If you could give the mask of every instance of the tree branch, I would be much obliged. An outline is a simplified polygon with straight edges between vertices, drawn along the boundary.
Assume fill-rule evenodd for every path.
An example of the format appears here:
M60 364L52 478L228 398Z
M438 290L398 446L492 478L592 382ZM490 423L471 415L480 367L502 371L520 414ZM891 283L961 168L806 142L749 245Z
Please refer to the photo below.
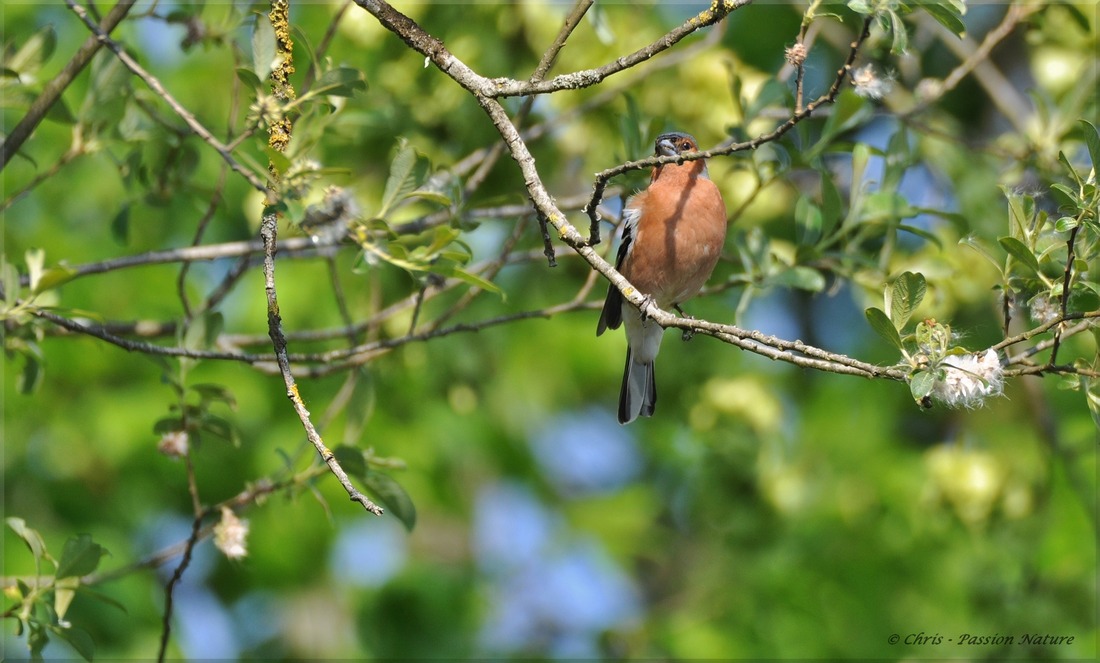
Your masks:
M80 18L101 43L114 53L127 69L146 83L149 88L168 104L171 109L186 123L193 133L215 150L230 167L235 172L242 176L253 188L266 194L267 190L265 183L254 173L245 168L233 157L229 148L224 145L166 90L160 82L137 63L118 43L113 40L88 17L87 11L72 0L64 0L70 9Z
M408 46L426 57L465 89L480 98L498 98L544 94L567 89L581 89L595 85L612 75L637 65L670 48L691 33L719 22L736 9L750 4L751 0L714 0L710 6L658 40L641 49L598 68L564 74L545 81L523 81L507 78L487 78L478 74L449 51L441 40L427 33L414 21L382 0L355 0L356 4L370 13L385 27L403 40Z
M101 40L93 36L86 39L78 51L57 76L53 78L47 83L42 92L32 103L27 112L7 136L0 147L0 171L4 168L10 160L28 138L63 92L87 65L102 45ZM125 17L135 3L135 0L120 0L95 29L100 34L109 34Z
M273 344L279 369L284 379L287 391L287 396L304 427L308 438L330 470L347 492L351 500L359 503L368 511L376 515L382 515L383 510L355 487L331 450L327 448L311 420L309 412L305 406L292 373L287 351L287 340L283 334L274 278L277 229L277 215L272 212L264 212L260 230L264 245L264 275L267 300L269 334Z
M612 178L630 171L654 167L661 164L678 163L726 155L737 152L756 149L761 145L777 140L814 112L820 106L833 103L850 72L860 48L869 35L872 18L868 17L863 22L862 29L856 40L851 42L847 58L838 71L829 90L801 109L791 114L789 118L772 131L745 142L727 144L711 150L687 153L673 156L653 156L643 159L629 162L604 170L597 174L591 199L584 211L591 218L589 244L594 245L600 243L597 209L602 200L607 182Z

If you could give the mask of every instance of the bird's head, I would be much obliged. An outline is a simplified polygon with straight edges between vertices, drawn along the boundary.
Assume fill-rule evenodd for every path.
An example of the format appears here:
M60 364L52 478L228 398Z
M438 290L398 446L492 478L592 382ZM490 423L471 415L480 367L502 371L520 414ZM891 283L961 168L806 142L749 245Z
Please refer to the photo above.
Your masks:
M658 136L655 143L655 155L660 156L675 156L687 152L699 151L698 145L694 137L688 134L680 132L670 132Z
M670 132L659 135L655 142L655 156L675 156L699 150L698 144L692 135L680 132ZM654 180L663 172L674 173L683 176L708 178L708 173L705 161L700 159L690 162L665 164L655 167L652 176Z

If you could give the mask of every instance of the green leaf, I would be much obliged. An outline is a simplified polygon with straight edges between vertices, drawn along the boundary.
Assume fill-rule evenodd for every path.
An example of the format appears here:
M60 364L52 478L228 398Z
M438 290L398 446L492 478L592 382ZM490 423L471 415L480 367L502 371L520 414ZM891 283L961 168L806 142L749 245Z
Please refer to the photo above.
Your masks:
M605 46L612 44L616 38L614 31L611 27L611 22L600 4L594 4L589 12L585 12L585 18L590 24L598 40Z
M15 265L0 257L0 284L3 284L5 302L9 308L14 307L21 292L19 273Z
M450 270L448 275L458 279L470 285L485 291L500 295L502 299L506 299L504 291L494 283L483 278L473 273L457 267Z
M185 426L181 417L165 417L156 421L153 428L153 432L158 435L185 430Z
M7 59L5 64L8 68L22 76L35 74L50 57L55 49L57 41L56 33L52 25L46 25L33 34L14 55Z
M72 627L66 628L54 627L50 627L53 632L60 638L67 642L81 657L90 662L93 660L95 652L95 645L94 641L88 633L80 628Z
M903 223L899 223L896 228L901 231L906 232L921 238L933 244L938 248L942 249L943 245L940 237L933 233L920 227Z
M1037 274L1041 273L1040 266L1038 260L1032 251L1021 241L1013 237L1007 236L998 239L998 241L1008 254Z
M1055 230L1058 232L1068 232L1076 228L1079 224L1076 218L1068 216L1063 216L1056 221L1055 226Z
M40 248L31 248L24 251L24 260L27 267L28 283L32 292L35 291L44 269L45 257L45 251Z
M130 75L115 55L104 48L93 58L91 66L91 78L80 114L82 121L98 128L116 127L123 112L125 100L129 97L130 85Z
M823 233L827 236L843 217L844 213L841 195L829 171L824 168L819 168L818 171L821 178L821 206L823 225Z
M64 98L58 98L49 108L45 117L54 122L71 125L75 124L77 120L70 109Z
M906 271L892 283L890 303L888 307L890 319L894 326L899 332L904 328L911 316L923 299L926 293L926 280L922 274Z
M199 350L209 348L215 345L218 338L224 328L224 316L218 311L209 311L199 318L193 319L184 339L184 347L193 350Z
M1082 187L1084 183L1079 175L1073 165L1066 156L1063 151L1059 150L1058 157L1059 162L1063 165L1067 172L1075 181L1078 187Z
M238 67L236 70L236 74L238 78L246 87L255 92L259 90L263 87L263 83L260 77L252 70L246 67Z
M965 3L961 0L917 0L916 4L923 9L938 22L957 36L961 36L966 32L966 27L961 17L965 12Z
M335 457L337 461L347 474L362 480L366 480L368 469L362 450L355 446L344 444L336 447L333 451Z
M416 509L411 499L404 489L394 480L388 476L379 472L371 470L367 474L364 481L365 485L375 498L391 513L396 516L409 531L413 530L416 520Z
M847 5L852 11L865 16L872 15L875 11L868 0L849 0Z
M1066 184L1058 182L1051 185L1053 196L1061 208L1075 209L1077 206L1078 193Z
M1098 296L1100 296L1100 284L1094 282L1088 281L1082 281L1074 285L1079 288L1085 288L1089 290Z
M341 66L325 72L309 92L310 96L327 96L352 97L356 92L367 90L367 85L362 71L353 68Z
M253 26L253 32L251 41L253 69L258 80L266 80L277 63L277 48L276 37L272 23L265 14L257 14Z
M57 578L54 584L54 610L58 620L63 621L65 615L77 590L80 586L80 578L77 576L62 578Z
M972 235L968 235L959 240L958 244L970 248L990 262L998 271L1001 275L1001 279L1004 280L1003 262L993 255L991 251L980 242L977 238Z
M188 387L188 389L198 394L204 403L215 402L223 402L231 408L236 408L236 403L235 398L227 388L220 384L200 383Z
M1082 126L1082 131L1084 139L1090 158L1093 167L1100 172L1100 130L1094 125L1086 120L1082 119L1079 121Z
M45 270L41 275L36 286L33 290L33 294L39 294L54 289L78 276L78 272L71 268L64 266L57 266Z
M42 362L30 352L22 353L24 358L24 365L17 379L17 388L20 394L29 395L35 391L41 382L42 370Z
M128 613L125 605L112 597L95 590L91 587L86 585L80 588L82 597L90 597L113 607L119 610L123 613Z
M824 290L826 284L824 276L818 271L812 268L804 266L795 266L784 270L766 279L766 284L795 288L811 292L819 292Z
M880 309L872 307L865 310L865 315L872 328L877 333L885 340L899 350L903 348L901 338L898 331L895 327L890 318Z
M790 92L786 84L773 78L769 78L757 91L755 97L746 104L743 126L754 119L769 107L783 105Z
M865 197L860 222L891 222L901 219L914 217L919 213L917 209L909 203L905 197L896 191L876 191Z
M796 239L800 246L813 246L822 238L823 215L822 210L805 196L800 196L797 201L794 212Z
M440 192L423 189L418 189L402 195L402 199L421 199L438 204L444 207L450 207L453 201L450 197Z
M42 651L49 641L49 637L47 632L47 628L43 623L32 619L29 623L29 632L27 636L27 643L32 659L37 661L42 660Z
M27 526L25 522L22 518L14 517L9 517L4 520L8 527L14 531L16 535L20 537L29 548L36 563L36 568L41 559L50 559L45 543L40 534L35 530Z
M107 554L106 549L94 542L91 536L87 534L81 534L66 540L58 565L56 578L79 577L95 572L103 555Z
M1026 212L1024 200L1027 196L1017 194L1012 191L1006 186L1001 186L1002 190L1005 194L1008 203L1011 221L1015 222L1019 234L1025 236L1028 228L1028 216Z
M398 140L398 148L393 160L390 165L390 170L382 198L381 208L377 216L385 218L391 210L393 205L405 195L415 189L417 185L415 174L418 158L415 150L404 137Z
M113 218L110 225L110 230L112 238L119 244L125 246L128 241L130 222L130 206L128 203L123 205L119 211Z
M1081 377L1081 383L1084 388L1087 404L1095 426L1100 430L1100 392L1098 392L1097 387L1100 383L1100 381L1082 376Z
M864 143L857 143L852 150L852 170L849 195L850 199L850 207L856 208L856 201L862 197L863 193L862 189L866 168L872 155L872 148L868 145Z
M910 385L911 393L914 399L918 404L922 404L923 400L932 392L935 384L935 377L930 371L916 371L910 377Z
M884 168L881 189L894 192L900 185L901 181L913 160L909 132L902 123L889 139L883 160Z
M199 424L200 430L207 432L229 442L235 446L239 446L240 437L236 428L231 422L224 418L206 412L200 419Z
M906 26L897 12L891 10L887 12L891 26L892 40L891 52L896 55L902 55L906 53L908 49L908 32Z

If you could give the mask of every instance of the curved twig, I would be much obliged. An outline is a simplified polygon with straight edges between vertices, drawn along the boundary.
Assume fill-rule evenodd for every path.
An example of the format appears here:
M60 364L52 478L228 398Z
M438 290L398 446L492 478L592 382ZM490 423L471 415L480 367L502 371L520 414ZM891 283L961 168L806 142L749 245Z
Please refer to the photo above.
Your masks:
M755 149L764 144L777 140L814 112L820 106L833 103L850 72L860 48L869 36L872 17L864 19L860 34L851 44L845 61L838 71L830 88L816 99L790 115L788 119L773 130L748 141L726 144L713 149L670 156L653 156L629 162L604 170L597 174L591 199L583 210L590 218L590 234L588 242L591 246L600 243L598 205L602 202L605 188L609 180L624 173L669 163L681 163Z

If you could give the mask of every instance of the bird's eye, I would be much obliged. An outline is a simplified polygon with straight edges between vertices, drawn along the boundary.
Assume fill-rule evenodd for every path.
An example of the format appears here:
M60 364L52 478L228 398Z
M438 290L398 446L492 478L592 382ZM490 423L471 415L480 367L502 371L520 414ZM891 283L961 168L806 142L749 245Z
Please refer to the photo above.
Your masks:
M690 142L686 141L681 144L681 150L686 151L690 151L692 146Z

